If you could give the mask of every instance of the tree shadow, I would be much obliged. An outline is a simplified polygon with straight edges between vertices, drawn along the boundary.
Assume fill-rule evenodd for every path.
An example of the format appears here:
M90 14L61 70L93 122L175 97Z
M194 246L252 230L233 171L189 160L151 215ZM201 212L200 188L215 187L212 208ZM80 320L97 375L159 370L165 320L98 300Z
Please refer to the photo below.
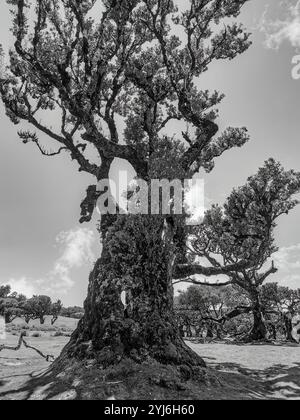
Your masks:
M280 400L285 399L300 399L300 363L295 363L294 366L287 366L280 364L278 364L263 370L250 369L236 363L212 363L211 367L223 374L231 376L231 375L240 376L242 382L247 383L247 379L252 380L248 383L252 384L251 390L253 391L257 384L258 389L263 390L264 396L267 399L276 399Z
M11 399L15 396L22 395L22 399L27 400L51 399L70 391L72 388L71 384L59 379L56 373L53 368L49 368L41 373L33 372L31 374L23 375L15 375L18 376L27 376L29 378L25 384L17 389L11 389L0 393L0 400ZM76 399L80 399L80 393L76 389ZM1 380L0 385L1 387Z
M265 341L261 342L234 342L232 343L228 342L223 344L226 344L240 346L253 346L253 347L257 346L261 347L265 346L272 347L291 347L295 348L299 347L300 349L300 345L298 343L286 342L277 342L273 341L267 342L269 341Z
M1 387L7 384L8 382L9 381L5 381L1 379L0 382L0 387Z
M243 400L248 399L264 399L269 400L300 399L300 363L296 363L291 366L281 364L277 364L262 370L248 368L238 363L218 363L216 359L211 357L206 359L209 366L209 371L220 381L220 388L215 390L214 396L211 399ZM101 380L101 373L97 368L91 369L87 367L77 375L76 366L72 369L72 375L64 375L58 366L58 370L54 364L47 370L33 372L27 375L26 381L16 389L6 390L0 393L0 400L11 399L40 400L63 399L81 400L86 399L87 394L95 399L109 399L111 389L116 390L119 385L114 385L111 387ZM7 377L0 378L0 386L5 386Z

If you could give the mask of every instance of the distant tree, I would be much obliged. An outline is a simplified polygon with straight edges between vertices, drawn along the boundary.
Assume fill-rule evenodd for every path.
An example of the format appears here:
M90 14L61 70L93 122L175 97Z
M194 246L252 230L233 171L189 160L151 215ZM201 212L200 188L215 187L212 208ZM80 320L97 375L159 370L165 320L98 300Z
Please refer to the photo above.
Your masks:
M263 286L261 292L261 298L262 304L264 308L265 313L270 314L278 314L278 317L280 317L284 325L286 340L288 341L295 342L296 340L294 335L293 326L293 319L295 316L300 314L300 289L294 290L290 288L286 287L280 286L276 283L268 283Z
M191 257L196 254L198 258L206 260L216 269L224 265L236 264L234 272L227 272L228 281L224 285L236 285L246 292L251 302L249 306L236 309L232 314L236 316L245 313L253 313L253 328L245 339L254 340L262 340L266 338L267 332L262 308L260 291L262 286L271 274L278 272L273 262L269 269L264 269L267 262L277 250L274 239L274 233L279 217L290 212L299 202L292 197L300 191L300 174L293 171L285 171L280 164L271 159L259 170L257 174L249 178L244 186L234 190L227 200L223 208L219 206L214 206L206 213L203 224L194 231L194 237L191 242ZM202 273L202 269L196 264L187 269L185 273L191 276ZM251 268L237 266L243 261L251 261ZM196 279L190 277L187 281L196 284L202 284ZM223 285L219 283L214 286Z
M25 302L24 303L22 307L24 311L25 315L25 320L27 323L32 319L39 319L42 326L45 322L45 318L47 315L51 315L52 306L52 302L50 297L41 295L42 296L34 296L30 299Z
M51 325L55 325L54 324L57 320L62 311L63 306L61 301L59 299L58 301L52 304L51 307L50 314L52 315L51 324Z
M16 318L21 317L23 314L22 308L21 308L17 299L9 297L8 297L4 299L0 299L0 315L4 317L5 321L5 323L9 323L13 322Z
M74 306L75 307L62 308L61 315L62 316L70 318L74 318L79 319L83 317L84 315L84 310L82 307Z
M11 287L8 285L0 287L0 315L4 317L6 323L11 323L17 318L23 315L23 312L21 303L26 297L15 292L11 293Z
M9 294L10 296L11 290L11 286L7 285L5 286L0 286L0 298L4 298L8 296Z
M237 316L236 312L236 308L248 307L249 301L241 289L236 286L220 286L220 287L205 285L205 283L201 285L190 286L185 292L181 292L178 298L176 309L181 312L181 317L184 313L186 324L188 320L195 322L195 321L206 327L208 337L212 337L214 333L220 338L230 330L234 333L232 324L228 325L228 322Z

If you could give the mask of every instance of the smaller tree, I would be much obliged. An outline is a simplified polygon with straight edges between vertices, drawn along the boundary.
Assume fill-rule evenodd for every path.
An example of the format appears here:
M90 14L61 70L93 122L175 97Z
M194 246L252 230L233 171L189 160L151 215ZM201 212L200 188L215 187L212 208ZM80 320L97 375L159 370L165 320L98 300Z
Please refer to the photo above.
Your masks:
M30 320L31 319L39 319L42 326L45 322L45 318L47 315L51 315L52 307L52 302L50 297L41 295L43 296L34 296L30 299L25 302L23 306L23 308L25 315L25 320L28 324Z
M9 297L8 297L4 299L0 299L0 315L4 317L6 325L7 324L13 322L16 318L20 317L24 314L22 310L17 299Z
M7 285L3 285L5 286L0 286L0 298L5 298L9 296L11 292L11 286Z
M197 337L203 329L204 325L203 319L209 314L210 305L210 301L208 297L205 293L206 291L204 287L196 286L190 286L185 292L181 292L179 296L177 301L178 305L175 307L179 321L179 326L183 325L186 331L188 338L193 336L192 329L194 327ZM206 323L205 327L207 327L207 334L209 338L213 338L213 332L211 327Z
M265 313L270 314L277 314L279 322L281 321L284 325L285 337L287 341L294 342L298 342L298 331L294 331L293 321L294 317L300 314L300 289L294 290L287 287L280 286L276 283L268 283L263 286L261 292L261 297L264 308Z
M22 295L19 295L15 292L11 293L11 287L8 285L0 287L0 315L4 317L5 323L9 323L13 322L16 318L21 317L23 313L21 302L27 298Z
M62 311L63 306L61 301L59 299L58 301L52 304L51 307L51 313L52 317L51 321L51 325L55 325L54 324L57 320Z
M201 324L201 327L206 329L208 338L213 338L215 334L220 340L224 334L229 334L234 335L238 332L237 327L232 321L237 315L237 308L245 308L249 306L249 301L243 292L239 287L233 285L217 287L205 283L201 285L190 286L185 292L181 292L178 301L177 312L184 314L186 318L191 319Z
M251 340L262 340L266 338L267 332L262 308L260 291L262 286L270 275L278 271L272 262L270 269L264 269L267 262L278 249L274 241L274 233L279 217L290 212L299 202L292 197L300 191L300 174L293 171L285 171L281 165L270 158L255 176L250 177L244 186L234 190L227 200L223 208L219 206L214 206L206 213L203 224L194 231L194 235L191 240L191 258L197 255L198 259L204 259L217 270L223 265L235 265L235 270L225 273L229 280L224 285L232 284L238 286L246 292L251 302L248 307L237 308L232 316L251 312L253 316L253 328L245 339ZM189 277L188 281L197 284L202 284L197 279ZM197 274L197 264L190 270L191 274ZM242 261L248 261L248 266L242 266Z
M75 307L62 308L61 315L62 316L69 318L81 319L84 315L84 310L82 307L74 306Z

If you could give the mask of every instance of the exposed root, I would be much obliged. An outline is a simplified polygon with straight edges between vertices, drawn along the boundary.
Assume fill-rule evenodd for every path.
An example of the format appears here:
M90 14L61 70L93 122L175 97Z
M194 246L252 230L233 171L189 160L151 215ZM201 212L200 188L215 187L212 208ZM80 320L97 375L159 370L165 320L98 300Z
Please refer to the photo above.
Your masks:
M1 345L0 348L0 352L4 350L19 351L22 346L23 343L24 347L35 351L36 352L48 362L51 362L56 358L52 355L44 355L41 351L34 347L29 345L24 339L25 335L26 337L26 332L22 332L19 338L17 346L14 347L12 346Z

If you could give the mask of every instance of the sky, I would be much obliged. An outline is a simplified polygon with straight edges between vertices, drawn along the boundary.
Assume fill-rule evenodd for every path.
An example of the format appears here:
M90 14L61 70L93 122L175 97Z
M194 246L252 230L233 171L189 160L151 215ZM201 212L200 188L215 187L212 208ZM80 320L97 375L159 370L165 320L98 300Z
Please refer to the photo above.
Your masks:
M47 294L54 298L61 298L65 305L82 305L87 293L88 275L100 253L101 247L96 229L97 214L91 224L79 225L80 204L86 188L92 181L89 176L78 172L75 164L65 155L52 158L42 157L33 145L23 145L17 135L17 127L13 126L0 105L1 130L0 135L0 284L11 284L14 290L29 296L36 294ZM251 137L250 142L241 149L230 151L217 160L215 170L205 177L205 193L208 201L222 204L233 188L243 184L250 175L254 174L267 158L273 157L282 162L286 169L300 170L300 145L299 140L300 118L300 80L292 77L294 57L300 55L300 1L261 0L250 0L245 6L240 19L252 33L253 46L244 54L231 62L220 61L212 65L207 73L202 76L197 83L204 89L218 89L227 96L219 107L220 115L219 124L222 129L228 126L247 126ZM276 239L280 250L274 258L280 271L271 279L289 287L300 287L300 206L288 216L282 218L276 231ZM9 7L4 0L0 2L0 42L7 48L11 41L9 29L11 22ZM169 127L170 134L179 130L175 123ZM114 173L125 166L115 162Z

